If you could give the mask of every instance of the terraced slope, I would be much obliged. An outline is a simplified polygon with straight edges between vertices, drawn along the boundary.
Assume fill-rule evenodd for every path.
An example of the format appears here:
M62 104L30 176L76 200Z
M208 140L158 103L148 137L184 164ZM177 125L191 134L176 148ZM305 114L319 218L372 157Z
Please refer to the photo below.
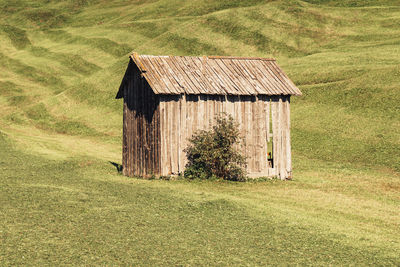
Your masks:
M228 1L184 0L90 1L0 1L0 171L1 219L0 230L1 246L0 261L7 264L24 263L23 255L39 264L48 262L97 263L136 263L151 259L148 263L195 264L246 264L254 265L268 263L365 263L398 264L399 237L400 143L400 2L393 0L358 1L352 0ZM121 162L122 106L114 97L132 50L145 54L259 56L277 58L278 62L300 88L305 96L292 100L292 131L295 181L290 183L274 183L242 185L153 181L149 183L129 180L117 175L110 162ZM153 240L150 247L160 251L169 245L170 235L175 237L173 245L162 254L150 253L144 239ZM141 217L149 207L131 206L135 199L141 199L152 207L144 224ZM129 232L129 224L143 228L143 241L132 238L140 232ZM129 234L125 235L118 231L100 240L96 237L113 227ZM181 232L170 226L177 222L194 226ZM55 220L43 229L39 223L44 217ZM64 205L82 199L76 209L66 209ZM119 212L142 215L121 219ZM171 211L165 206L170 200L177 205ZM269 238L254 240L256 231ZM163 217L163 230L155 225ZM73 218L57 220L64 216L67 211ZM122 243L126 253L117 252ZM100 206L113 203L101 212ZM232 249L230 245L234 244L244 250ZM79 239L79 235L87 235L87 239ZM71 232L77 239L68 239ZM53 200L62 206L52 206ZM261 245L272 250L260 250ZM20 212L27 215L19 220ZM80 219L71 225L74 217Z

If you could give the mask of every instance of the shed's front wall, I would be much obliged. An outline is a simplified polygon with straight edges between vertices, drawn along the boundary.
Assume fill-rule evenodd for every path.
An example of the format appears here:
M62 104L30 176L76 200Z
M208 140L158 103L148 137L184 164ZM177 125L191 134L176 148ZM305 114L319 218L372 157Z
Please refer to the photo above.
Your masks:
M161 175L167 175L183 173L186 162L186 155L184 151L188 144L188 139L198 130L211 128L215 115L224 112L231 115L239 124L240 133L244 138L244 151L247 158L247 171L250 176L278 176L283 179L291 177L290 125L289 96L227 96L205 95L181 95L160 95L160 121L161 163L160 167ZM274 161L273 169L269 167L267 157L268 149L267 144L268 140L272 141L272 146Z

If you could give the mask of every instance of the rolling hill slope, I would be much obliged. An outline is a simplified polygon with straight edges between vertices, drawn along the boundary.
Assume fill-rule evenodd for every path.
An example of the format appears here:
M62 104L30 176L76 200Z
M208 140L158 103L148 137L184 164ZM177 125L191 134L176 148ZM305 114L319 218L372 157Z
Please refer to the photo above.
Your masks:
M0 198L2 202L0 231L1 247L0 261L9 264L24 263L27 257L39 265L47 262L108 264L115 263L149 263L230 265L235 264L262 265L266 263L331 264L361 263L398 264L400 183L400 2L393 0L359 1L355 0L223 1L195 0L82 1L0 1ZM155 181L138 181L119 176L110 162L121 162L122 104L114 98L132 50L144 54L257 56L274 57L305 95L292 100L292 134L294 181L239 184L213 182ZM256 238L258 232L267 238ZM178 230L176 224L185 225Z

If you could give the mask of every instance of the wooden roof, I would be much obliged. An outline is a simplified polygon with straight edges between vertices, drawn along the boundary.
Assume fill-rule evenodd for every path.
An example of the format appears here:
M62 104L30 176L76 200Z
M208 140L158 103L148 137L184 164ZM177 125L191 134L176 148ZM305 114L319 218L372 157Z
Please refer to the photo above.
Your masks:
M277 64L274 59L260 58L226 57L207 56L200 57L178 56L162 56L140 55L133 53L130 57L139 69L144 77L147 81L155 94L204 94L227 95L301 95L301 92L287 76ZM118 92L117 98L122 97L122 92Z

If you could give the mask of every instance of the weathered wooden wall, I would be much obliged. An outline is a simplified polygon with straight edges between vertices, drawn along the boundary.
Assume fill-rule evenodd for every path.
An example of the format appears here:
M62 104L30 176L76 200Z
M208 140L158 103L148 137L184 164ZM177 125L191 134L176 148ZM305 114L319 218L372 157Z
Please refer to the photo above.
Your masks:
M124 78L124 83L123 130L123 157L122 161L123 169L123 174L127 176L142 176L161 175L160 168L161 164L160 157L160 124L159 101L159 96L154 94L146 81L140 74L136 66L131 62Z
M212 125L215 115L221 112L225 112L232 115L239 125L241 135L245 137L244 149L247 160L247 170L250 176L277 176L283 179L291 177L290 118L290 96L228 96L206 95L160 95L159 104L160 112L161 164L160 168L161 175L177 174L183 172L186 162L186 156L183 150L187 147L188 139L199 129L209 129ZM272 169L268 167L267 154L268 150L266 141L272 138L273 144L274 165ZM272 117L272 129L270 129L270 117Z
M131 62L128 67L123 84L124 99L123 132L123 174L129 176L142 176L178 174L183 172L187 161L184 150L188 144L188 139L199 129L210 129L216 115L222 112L232 115L239 124L239 130L244 139L244 151L247 158L247 171L250 176L277 176L283 179L292 177L291 160L290 129L290 96L268 96L264 95L254 96L193 95L155 95L148 83L141 75L135 64ZM268 150L267 145L272 145L273 157L273 167L269 168L267 156Z

